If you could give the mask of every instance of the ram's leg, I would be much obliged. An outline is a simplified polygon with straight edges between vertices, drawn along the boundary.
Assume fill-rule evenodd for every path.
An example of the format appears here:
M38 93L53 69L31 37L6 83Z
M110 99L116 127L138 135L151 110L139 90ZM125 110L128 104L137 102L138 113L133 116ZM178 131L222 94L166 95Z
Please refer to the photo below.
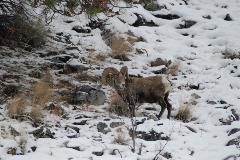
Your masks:
M165 103L167 104L167 108L168 112L167 118L170 119L171 114L172 106L169 102L168 99L169 93L167 93L164 98Z
M159 103L161 106L161 110L159 114L158 116L157 114L157 117L159 120L167 107L167 105L164 100L164 98L160 98Z

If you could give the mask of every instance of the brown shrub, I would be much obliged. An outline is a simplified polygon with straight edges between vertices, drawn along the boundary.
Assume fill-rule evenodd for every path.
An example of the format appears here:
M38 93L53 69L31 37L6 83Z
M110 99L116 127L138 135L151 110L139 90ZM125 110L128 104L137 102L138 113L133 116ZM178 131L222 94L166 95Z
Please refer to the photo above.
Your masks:
M116 143L122 145L127 145L129 140L126 138L126 136L123 131L122 128L117 128L116 132L117 132L115 137L114 138L114 139L113 143Z
M15 96L12 100L10 100L7 106L8 111L8 115L12 118L18 118L19 115L24 115L25 113L25 109L28 104L27 98L23 95L19 95Z
M109 111L114 113L120 116L129 116L130 114L130 112L127 105L122 98L117 92L116 90L112 90L111 96L110 101L111 99Z
M232 59L230 60L236 59L240 59L240 52L234 51L229 49L225 49L222 54L223 54L225 60L226 59Z
M167 74L170 74L174 76L178 75L179 70L180 72L181 63L179 61L175 61L177 62L172 62L174 63L170 64L167 70Z
M30 93L29 94L25 94L19 95L10 100L8 104L8 113L11 118L13 118L21 120L25 118L32 120L34 123L38 123L42 122L43 114L42 112L46 104L46 103L50 102L57 101L60 99L58 96L54 96L52 87L50 82L50 78L46 78L49 76L47 76L42 79L34 84ZM30 112L24 109L28 106L32 108Z
M191 113L191 103L187 102L183 103L180 107L180 108L175 118L184 122L188 122L192 116Z

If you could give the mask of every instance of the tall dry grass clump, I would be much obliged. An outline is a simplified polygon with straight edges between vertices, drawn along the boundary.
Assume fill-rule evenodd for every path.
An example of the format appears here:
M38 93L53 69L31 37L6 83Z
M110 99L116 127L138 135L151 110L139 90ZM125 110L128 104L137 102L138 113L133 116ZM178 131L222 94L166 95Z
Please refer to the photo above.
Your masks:
M57 100L56 96L54 96L53 91L49 78L44 77L44 78L35 83L32 87L32 88L31 92L27 94L23 94L16 96L11 100L9 101L8 106L8 115L12 118L21 120L24 119L29 119L35 123L39 123L42 122L43 114L43 110L47 103L49 102L53 102Z
M19 115L24 115L25 109L28 104L26 97L23 95L19 95L15 96L12 100L9 101L8 106L8 114L10 117L15 119L18 118Z

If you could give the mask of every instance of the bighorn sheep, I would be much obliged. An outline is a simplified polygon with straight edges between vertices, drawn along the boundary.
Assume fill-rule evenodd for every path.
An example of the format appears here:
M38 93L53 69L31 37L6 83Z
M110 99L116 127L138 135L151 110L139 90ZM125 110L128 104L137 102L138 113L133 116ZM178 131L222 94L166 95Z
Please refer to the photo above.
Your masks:
M168 101L168 99L169 93L171 89L171 85L166 76L153 76L141 78L133 77L129 77L128 73L128 69L127 66L125 66L121 68L120 72L115 72L119 75L113 77L114 81L114 85L116 89L117 90L124 87L124 91L126 95L126 99L129 101L136 101L140 103L145 103L143 102L151 103L155 103L155 102L161 105L161 110L159 114L158 113L157 118L160 118L164 112L167 107L168 113L166 118L170 119L172 106L171 105ZM114 79L117 78L118 76L118 79Z

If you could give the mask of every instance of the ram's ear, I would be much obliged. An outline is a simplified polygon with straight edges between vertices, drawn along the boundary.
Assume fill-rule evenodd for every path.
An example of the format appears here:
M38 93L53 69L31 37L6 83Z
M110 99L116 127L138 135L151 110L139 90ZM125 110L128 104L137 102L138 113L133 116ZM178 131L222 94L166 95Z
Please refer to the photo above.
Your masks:
M128 71L128 67L127 66L123 66L120 71L120 72L127 80L129 78Z

